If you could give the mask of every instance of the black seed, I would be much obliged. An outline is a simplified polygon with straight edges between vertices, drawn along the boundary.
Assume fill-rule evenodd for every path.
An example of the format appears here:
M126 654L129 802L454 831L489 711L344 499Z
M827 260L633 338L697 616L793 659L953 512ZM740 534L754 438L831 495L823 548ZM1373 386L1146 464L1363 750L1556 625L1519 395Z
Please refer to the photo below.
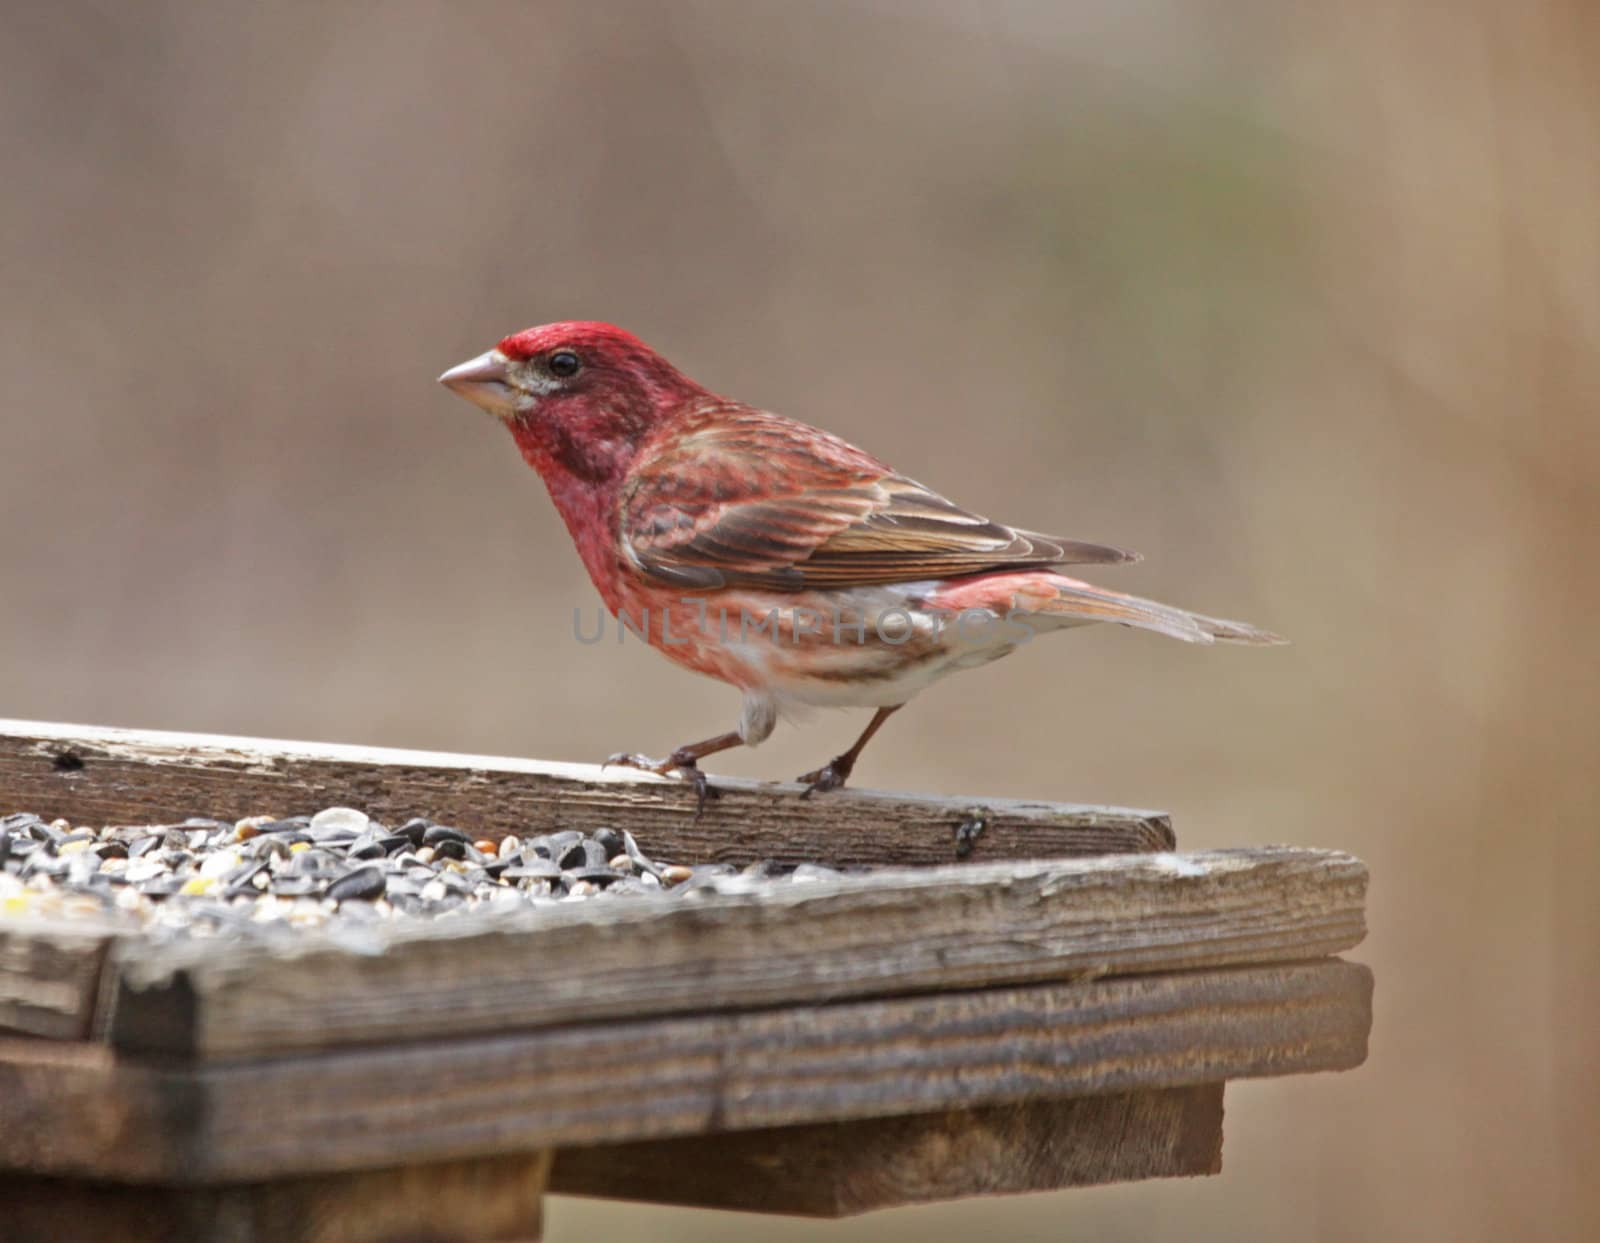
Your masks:
M118 858L128 858L130 852L126 843L115 840L99 843L94 849L94 853L101 859Z
M422 842L426 845L435 845L447 841L454 841L469 845L472 839L465 833L454 827L436 824L430 827L424 832Z
M567 878L569 882L587 881L602 887L608 886L617 881L623 879L623 874L606 867L586 867L567 872Z
M615 829L608 827L601 827L593 832L592 836L605 852L608 859L625 852L625 845L623 837Z
M460 860L464 858L468 847L468 843L452 838L440 840L434 845L435 857L439 859L449 859Z
M622 834L625 851L628 857L639 871L654 875L659 879L662 869L643 854L631 832L624 830Z
M385 857L387 853L382 842L377 835L369 832L352 841L346 853L348 858L355 860L371 860ZM402 837L398 839L402 844L406 844L406 839Z
M270 858L290 858L289 846L279 837L267 837L254 840L248 850L249 857L260 860L266 860Z
M387 887L388 879L381 867L370 865L358 869L341 878L328 887L324 896L339 901L356 900L371 901L383 896Z
M413 846L419 846L423 844L425 834L433 823L423 817L415 817L409 820L396 831L407 838Z
M64 878L68 869L68 860L50 856L43 849L35 852L23 867L20 873L23 877L42 876L53 878Z
M590 857L587 848L591 843L579 840L572 843L562 851L557 861L562 869L566 870L583 867L590 865Z
M954 830L955 854L958 859L965 859L971 855L979 838L987 826L987 819L981 811L973 811L956 825Z
M222 883L229 888L245 886L259 873L267 869L267 863L263 860L247 860L229 871L222 877Z

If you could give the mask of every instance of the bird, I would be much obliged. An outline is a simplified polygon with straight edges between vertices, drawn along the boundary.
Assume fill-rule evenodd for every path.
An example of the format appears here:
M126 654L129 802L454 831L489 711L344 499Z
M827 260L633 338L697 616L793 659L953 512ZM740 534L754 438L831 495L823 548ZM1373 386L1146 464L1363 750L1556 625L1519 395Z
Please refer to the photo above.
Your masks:
M1050 536L1002 523L969 510L826 430L713 393L632 334L607 322L567 321L528 328L441 374L438 382L505 423L525 461L538 472L606 609L675 663L730 684L743 694L735 728L679 746L662 760L622 751L606 761L691 781L702 809L715 793L700 765L708 756L766 740L779 722L814 708L873 709L873 716L851 747L800 778L804 798L841 788L886 720L934 681L1005 656L1043 632L1113 622L1200 644L1274 645L1286 641L1267 630L1095 586L1066 575L1061 566L1126 564L1141 558L1119 547Z

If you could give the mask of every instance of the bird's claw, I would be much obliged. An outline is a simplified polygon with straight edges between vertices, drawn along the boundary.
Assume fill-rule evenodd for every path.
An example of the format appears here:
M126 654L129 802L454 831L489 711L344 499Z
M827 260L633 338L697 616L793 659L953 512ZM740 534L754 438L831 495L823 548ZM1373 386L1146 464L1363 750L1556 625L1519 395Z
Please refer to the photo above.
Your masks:
M839 789L845 785L851 770L851 765L841 763L841 759L836 759L821 768L801 775L797 781L807 784L807 789L803 791L800 797L806 799L817 793L823 793Z
M707 801L721 797L722 792L709 784L707 776L699 767L695 757L677 752L663 760L656 760L638 753L621 752L610 755L602 765L602 769L613 764L665 776L677 776L691 784L695 792L697 804L697 818L703 814Z
M639 753L617 752L609 756L601 765L602 770L613 765L621 766L664 775L666 771L670 771L671 765L650 758Z

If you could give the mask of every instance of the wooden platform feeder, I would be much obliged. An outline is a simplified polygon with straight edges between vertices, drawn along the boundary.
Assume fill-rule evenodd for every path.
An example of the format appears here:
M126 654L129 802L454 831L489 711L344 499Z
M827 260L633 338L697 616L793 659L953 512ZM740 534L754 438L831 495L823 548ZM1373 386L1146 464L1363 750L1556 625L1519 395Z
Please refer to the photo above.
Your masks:
M147 824L355 806L391 823L419 813L490 837L605 825L630 829L653 857L692 862L773 860L872 870L814 884L772 884L687 901L674 895L553 904L509 919L396 920L360 949L309 933L289 949L185 939L164 943L93 921L0 916L0 1235L9 1240L391 1241L536 1239L545 1192L824 1217L954 1197L1218 1172L1226 1080L1353 1068L1365 1059L1373 978L1367 968L1336 958L1364 937L1365 866L1344 853L1283 847L1179 853L1165 815L1122 809L846 791L801 802L798 787L720 780L727 793L697 818L691 792L660 778L591 766L0 721L0 813L23 809L81 824Z

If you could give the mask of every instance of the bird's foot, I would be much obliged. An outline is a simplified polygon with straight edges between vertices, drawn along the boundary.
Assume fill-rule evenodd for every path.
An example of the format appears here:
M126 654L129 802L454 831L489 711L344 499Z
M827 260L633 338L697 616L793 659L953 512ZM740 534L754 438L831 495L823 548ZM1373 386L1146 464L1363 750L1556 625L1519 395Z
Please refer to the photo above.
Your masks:
M684 747L662 761L636 753L621 752L611 755L602 765L602 769L611 765L624 766L665 776L677 775L691 785L695 791L697 803L697 817L703 813L707 801L721 797L721 791L711 786L705 773L698 767L697 756Z
M807 789L801 793L801 798L808 798L817 793L833 791L844 786L853 768L853 761L843 755L831 761L823 767L801 775L797 781L807 784Z
M608 756L601 766L602 770L613 765L664 775L672 771L673 767L670 761L656 760L639 753L617 752Z

